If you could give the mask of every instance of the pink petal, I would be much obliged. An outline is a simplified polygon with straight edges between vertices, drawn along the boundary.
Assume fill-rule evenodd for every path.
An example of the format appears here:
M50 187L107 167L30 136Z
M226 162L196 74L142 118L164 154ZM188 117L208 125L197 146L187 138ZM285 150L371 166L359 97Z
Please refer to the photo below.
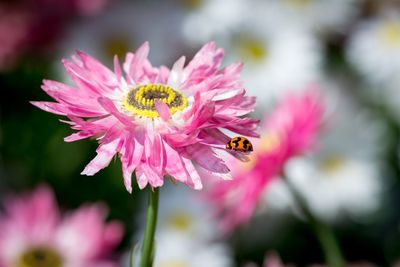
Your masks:
M118 86L117 80L115 74L110 70L94 58L83 52L78 50L77 53L79 56L83 65L83 67L86 71L88 78L95 80L98 84L103 84L107 86L101 87L102 88L106 89L107 91L111 89L112 92L112 89L108 86Z
M67 109L62 105L58 103L51 102L37 101L31 101L30 103L35 106L47 112L48 112L60 115L67 115L69 112L69 110Z
M73 142L79 140L85 139L93 136L93 133L87 132L86 133L82 132L77 132L79 133L74 133L64 138L64 141L67 142Z
M186 182L189 186L196 190L201 190L203 187L200 176L199 175L192 162L189 158L183 157L182 156L182 160L188 173L189 177L190 180Z
M39 244L52 242L52 238L60 220L60 216L57 207L56 200L53 193L49 187L42 185L31 193L20 197L9 197L4 203L6 211L6 215L0 216L0 224L2 227L2 238L0 238L0 247L4 246L3 242L7 242L7 235L8 233L12 234L13 232L20 235L22 234L26 244Z
M118 244L122 237L121 226L117 227L103 223L106 213L104 206L97 205L83 206L80 209L66 217L61 225L59 226L57 234L55 235L56 245L67 259L72 259L76 262L87 262L93 259L101 258Z
M158 83L167 84L169 76L169 74L170 70L166 67L165 66L161 66L159 69L158 77L156 82Z
M77 86L83 90L99 96L103 94L103 92L102 88L86 77L83 73L87 72L77 65L71 62L66 59L63 59L62 62L68 73L71 78Z
M117 55L115 55L114 58L114 70L116 77L119 82L121 82L122 78L122 72L120 63Z
M134 55L126 59L125 65L126 67L125 71L126 71L128 76L132 78L136 83L141 80L140 79L143 72L143 66L147 58L149 51L149 43L145 42L142 46L137 49Z
M185 83L184 87L186 88L192 85L201 83L204 79L209 77L217 72L217 70L221 63L225 52L221 49L217 49L214 42L210 42L202 47L200 50L188 64L184 70L185 76L188 77Z
M183 56L177 60L174 64L169 74L168 82L168 86L169 85L174 88L179 88L183 80L183 70L185 61L185 57Z
M222 173L227 173L230 171L229 169L225 164L223 160L218 157L217 156L212 150L210 147L204 145L196 144L197 145L188 146L187 145L186 150L189 154L194 160L195 162L205 169L213 172Z
M107 111L113 115L120 121L124 124L129 127L133 128L136 126L132 123L132 119L119 111L118 110L112 100L109 99L105 97L100 97L99 96L98 101L103 108Z
M137 173L139 173L139 179L143 179L143 175L148 182L152 187L160 187L162 186L164 182L163 180L163 176L159 176L147 163L143 163L137 167Z
M159 99L156 99L155 104L156 111L157 111L160 116L164 121L168 121L171 115L170 112L170 110L167 104L166 104Z
M86 175L91 176L98 172L100 170L108 166L113 157L117 152L117 148L120 142L120 139L116 139L112 141L112 142L101 145L99 147L96 151L97 152L97 156L89 163L81 173L82 175Z
M128 134L125 136L124 143L120 152L121 156L122 165L124 181L124 184L128 192L132 193L132 186L131 184L132 174L141 161L144 149L144 144L143 138L140 133L137 133L136 137L132 134ZM139 188L141 185L139 183Z
M214 114L215 110L215 104L212 102L207 102L200 106L198 110L196 112L193 118L193 121L189 128L185 131L192 131L201 127L206 123L210 121Z
M164 160L163 153L164 155L163 149L164 150L161 139L160 135L154 132L154 129L148 129L145 138L145 161L142 165L142 169L144 173L148 178L149 183L154 187L162 186L163 182L163 178L162 180L163 174Z
M148 179L142 170L142 169L140 165L136 170L136 176L138 185L140 189L144 189L147 185L148 183Z
M166 162L165 171L171 176L178 181L183 182L187 182L188 178L188 174L187 173L184 165L182 161L181 157L178 152L171 147L166 141L164 144L164 146L166 154Z

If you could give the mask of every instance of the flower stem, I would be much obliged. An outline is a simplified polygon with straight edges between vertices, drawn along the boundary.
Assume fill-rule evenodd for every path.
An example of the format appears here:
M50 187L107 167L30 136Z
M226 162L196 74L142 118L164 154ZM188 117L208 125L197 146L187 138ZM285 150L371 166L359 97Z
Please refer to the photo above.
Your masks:
M322 247L325 259L328 266L333 267L341 267L345 266L345 260L337 240L332 229L327 225L317 219L311 212L304 198L292 183L286 176L284 179L297 205L301 212L306 218L309 223L313 229Z
M154 188L151 192L150 190L146 224L145 235L144 237L140 260L140 267L151 267L153 262L154 252L154 239L156 227L157 219L158 206L159 194L159 188Z

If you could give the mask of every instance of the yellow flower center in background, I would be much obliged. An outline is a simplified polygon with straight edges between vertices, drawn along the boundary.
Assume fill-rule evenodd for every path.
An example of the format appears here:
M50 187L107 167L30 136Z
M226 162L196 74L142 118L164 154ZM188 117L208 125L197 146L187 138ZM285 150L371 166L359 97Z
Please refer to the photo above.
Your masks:
M268 55L268 53L266 45L262 40L259 40L255 38L243 37L239 37L234 43L237 54L242 58L248 63L259 63L265 59Z
M273 133L269 133L264 136L262 136L259 142L257 151L258 151L261 153L267 153L272 151L278 148L281 142L280 136L277 134Z
M332 174L339 171L344 165L345 163L345 159L342 157L338 155L332 155L332 156L325 158L320 164L320 169L325 172L331 174Z
M103 42L103 51L104 55L108 58L112 58L116 55L121 58L122 57L129 51L130 43L127 39L126 37L111 37Z
M180 110L186 108L188 103L186 97L181 93L177 91L166 85L160 84L147 84L145 85L141 85L129 91L124 100L123 101L123 107L127 110L131 112L136 115L151 118L159 117L159 114L156 110L155 106L155 102L158 98L169 107L171 115L175 113Z
M247 172L253 169L257 162L257 158L258 158L256 154L261 155L272 152L273 151L279 148L279 147L281 143L281 139L279 135L275 133L269 133L262 136L255 146L254 151L255 152L249 155L250 159L250 161L242 163L241 167L243 171Z
M192 225L193 221L189 215L188 214L180 213L178 214L174 214L168 218L168 225L173 228L180 231L185 231L189 230L190 226Z
M392 21L384 24L381 29L381 36L384 42L384 43L390 47L400 47L400 22Z
M284 2L286 2L288 6L298 9L303 9L310 5L314 0L287 0Z
M42 247L38 247L40 248L34 248L29 250L22 254L18 262L17 263L17 267L61 267L62 265L62 259L59 254L52 249L50 248Z
M186 262L178 260L173 260L166 262L162 262L160 265L160 267L187 267L189 266Z
M204 1L202 0L180 0L181 4L186 8L190 9L195 10L201 7L204 3Z

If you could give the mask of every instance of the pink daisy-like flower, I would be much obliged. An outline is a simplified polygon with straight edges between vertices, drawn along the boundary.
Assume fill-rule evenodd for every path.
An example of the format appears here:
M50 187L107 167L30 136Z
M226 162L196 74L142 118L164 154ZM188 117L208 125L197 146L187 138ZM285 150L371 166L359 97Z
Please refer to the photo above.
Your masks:
M222 227L227 231L231 230L236 226L249 220L253 214L265 189L271 180L281 175L284 165L290 158L304 153L312 147L315 141L322 118L324 109L316 90L312 88L304 93L304 95L287 95L272 114L266 118L261 134L261 138L257 140L253 140L254 151L249 162L241 164L237 162L233 162L229 165L232 170L233 180L213 183L207 195L213 203L216 208L216 212L222 217Z
M61 217L54 197L49 187L41 186L29 195L9 199L4 203L5 213L0 215L0 267L35 267L39 266L46 267L114 267L119 266L105 258L116 246L122 240L123 230L121 223L113 222L105 224L104 219L106 214L103 206L97 205L86 205L73 212Z
M258 120L242 117L253 110L255 98L246 96L242 83L238 80L242 68L242 64L233 64L219 70L224 53L222 49L217 49L214 43L206 44L185 67L185 56L178 59L171 69L164 66L155 69L148 60L149 46L146 42L134 53L127 53L123 66L124 74L116 56L114 60L114 71L110 70L93 58L82 52L78 51L71 61L63 59L63 63L76 86L74 87L54 81L45 80L42 88L58 102L33 102L33 104L46 111L66 116L71 120L66 122L79 131L64 139L69 142L95 136L100 144L95 158L87 165L82 174L93 175L108 165L114 155L118 153L121 159L125 186L131 192L131 175L135 171L138 184L142 190L148 183L153 187L161 187L164 182L163 176L168 174L171 179L182 182L195 189L202 189L202 184L197 168L203 168L211 173L224 175L230 171L223 161L214 153L213 148L224 149L230 138L222 132L221 128L246 136L257 136L255 129L258 124ZM193 161L199 166L194 166Z

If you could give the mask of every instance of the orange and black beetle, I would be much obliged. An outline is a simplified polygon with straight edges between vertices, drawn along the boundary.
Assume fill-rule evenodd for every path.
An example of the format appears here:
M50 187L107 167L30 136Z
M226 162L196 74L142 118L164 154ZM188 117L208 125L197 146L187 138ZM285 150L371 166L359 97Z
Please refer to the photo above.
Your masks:
M249 152L253 151L253 147L250 141L246 138L241 136L237 136L229 140L229 141L226 145L226 149L231 150L243 152Z

